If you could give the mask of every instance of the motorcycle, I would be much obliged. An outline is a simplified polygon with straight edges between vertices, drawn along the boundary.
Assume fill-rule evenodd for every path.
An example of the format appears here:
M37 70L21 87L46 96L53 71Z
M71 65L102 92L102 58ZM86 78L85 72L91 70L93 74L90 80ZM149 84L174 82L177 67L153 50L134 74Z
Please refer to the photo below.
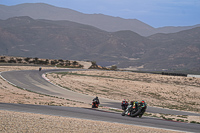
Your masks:
M99 104L98 105L96 100L95 99L92 103L92 108L98 108Z
M142 106L142 104L138 104L137 108L136 106L129 105L126 109L126 110L123 111L121 115L123 116L127 115L128 116L135 117L139 116L141 118L144 113L146 110L147 106L145 105L146 106Z
M122 102L121 107L123 108L121 109L125 111L127 108L129 104L127 103L129 102L123 101Z

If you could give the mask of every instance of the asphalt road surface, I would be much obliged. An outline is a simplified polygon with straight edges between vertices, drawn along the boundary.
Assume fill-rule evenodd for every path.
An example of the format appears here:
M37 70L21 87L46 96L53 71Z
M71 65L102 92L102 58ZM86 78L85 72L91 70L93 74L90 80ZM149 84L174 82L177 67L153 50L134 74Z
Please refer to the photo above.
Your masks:
M140 118L123 117L117 113L111 113L103 111L99 111L91 109L77 108L64 107L52 106L27 105L19 104L12 104L0 103L0 107L1 109L26 112L46 114L63 116L81 118L88 119L105 121L121 123L138 125L154 127L170 129L185 131L194 132L199 132L200 128L199 124L194 124L175 122L146 117ZM42 76L43 73L53 72L60 71L79 71L83 69L64 69L62 70L58 69L53 70L43 70L39 72L35 70L23 71L16 71L4 72L0 75L5 79L19 87L39 93L60 97L73 100L80 101L87 103L91 103L91 102L94 97L73 92L63 88L54 85L45 80ZM148 107L146 112L159 113L171 114L180 115L193 115L200 116L200 114L191 113L187 112L165 109L152 107ZM116 108L120 108L120 101L116 101L103 98L100 98L101 105Z
M136 117L135 118L126 116L121 116L121 114L119 113L114 113L97 110L89 108L80 108L72 107L52 106L33 105L17 104L10 104L0 103L0 109L20 112L24 112L37 113L42 114L59 116L68 117L85 119L103 121L111 122L116 123L121 123L126 124L143 126L160 128L174 130L189 132L199 132L200 128L199 124L194 124L168 121L160 119L145 117L140 118Z

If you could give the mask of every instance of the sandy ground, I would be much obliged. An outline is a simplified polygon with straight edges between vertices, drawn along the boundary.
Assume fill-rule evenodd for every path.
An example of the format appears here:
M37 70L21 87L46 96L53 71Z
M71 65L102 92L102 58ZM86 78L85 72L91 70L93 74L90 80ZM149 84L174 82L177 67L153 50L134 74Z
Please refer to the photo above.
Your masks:
M173 131L158 129L151 128L126 125L114 123L103 122L78 119L62 117L52 116L37 114L24 113L0 110L0 132L175 132ZM13 86L7 83L7 82L0 78L0 102L5 103L14 103L27 104L50 105L64 106L77 107L91 107L91 105L86 104L74 101L52 97L47 96L26 91ZM0 66L0 72L4 71L19 70L38 70L38 67L16 66ZM84 79L80 79L77 77L72 79L76 79L78 82ZM50 68L42 68L45 69L52 69ZM95 82L101 82L101 80ZM73 81L73 83L78 83L76 82ZM101 96L105 96L104 94ZM109 85L113 86L112 84ZM81 77L83 76L78 76ZM90 81L90 76L89 79Z
M6 111L1 111L0 109L0 119L1 117L0 126L0 132L5 132L3 133L10 132L8 133L14 132L27 133L31 132L44 133L65 133L63 132L70 133L79 132L83 133L87 133L91 132L96 133L120 133L124 132L131 133L131 132L138 133L175 133L178 131L173 131L161 129L157 129L146 127L140 127L132 125L127 125L115 123L102 122L98 121L85 120L81 119L62 117L56 116L52 116L36 114L25 113Z
M77 92L82 93L89 95L102 97L117 100L127 99L128 100L138 101L145 100L149 106L153 106L162 107L179 110L190 111L198 113L200 112L200 79L198 78L169 76L153 74L139 73L127 72L105 71L77 71L79 72L58 73L54 73L46 75L50 81L54 83L70 89ZM180 116L173 116L166 115L160 114L152 114L151 116L155 115L156 116L167 118L171 119L172 117L176 120L180 119L186 121L184 122L189 122L193 121L200 122L200 117L188 116L181 116L187 118L180 118Z
M47 78L54 83L68 88L74 91L94 96L97 95L97 96L116 100L120 100L125 99L129 100L138 101L144 100L151 106L156 106L181 110L189 111L200 112L200 78L193 78L173 76L167 76L155 74L136 73L130 72L103 71L78 71L80 72L75 72L48 74Z

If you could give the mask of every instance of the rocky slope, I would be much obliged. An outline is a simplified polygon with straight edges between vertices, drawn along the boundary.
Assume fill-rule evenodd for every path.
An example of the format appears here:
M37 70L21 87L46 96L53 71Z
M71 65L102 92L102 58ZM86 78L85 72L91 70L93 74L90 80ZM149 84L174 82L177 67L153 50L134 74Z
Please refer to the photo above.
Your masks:
M200 34L200 28L196 28L175 33L167 34L156 34L149 37L143 37L136 33L129 30L114 32L107 32L88 25L85 25L69 21L35 20L29 17L15 17L4 20L0 20L0 54L3 55L44 58L49 59L77 60L90 61L95 61L102 66L109 65L116 65L120 68L128 67L130 66L133 68L143 70L193 70L198 71L200 62L200 42L199 38Z

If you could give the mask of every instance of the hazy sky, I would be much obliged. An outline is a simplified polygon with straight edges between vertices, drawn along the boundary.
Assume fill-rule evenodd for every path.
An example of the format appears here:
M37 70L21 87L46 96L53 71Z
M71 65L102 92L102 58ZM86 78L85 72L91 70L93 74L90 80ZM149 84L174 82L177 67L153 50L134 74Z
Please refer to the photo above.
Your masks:
M173 26L186 26L191 25L200 24L200 0L0 0L0 4L5 5L14 5L24 3L45 3L56 6L61 7L72 9L80 12L90 14L99 13L112 16L124 18L129 19L137 19L154 27Z

